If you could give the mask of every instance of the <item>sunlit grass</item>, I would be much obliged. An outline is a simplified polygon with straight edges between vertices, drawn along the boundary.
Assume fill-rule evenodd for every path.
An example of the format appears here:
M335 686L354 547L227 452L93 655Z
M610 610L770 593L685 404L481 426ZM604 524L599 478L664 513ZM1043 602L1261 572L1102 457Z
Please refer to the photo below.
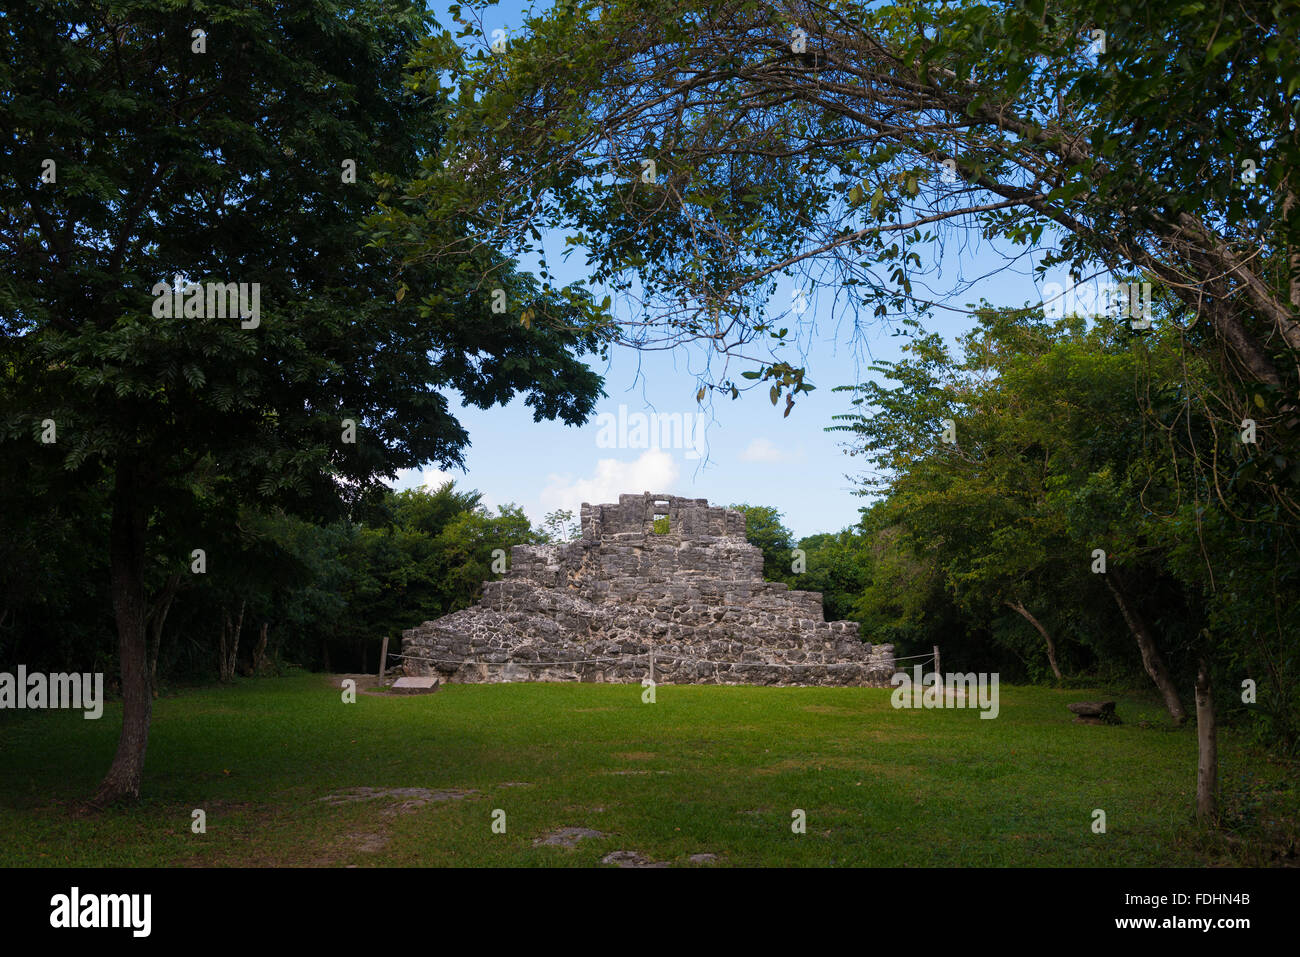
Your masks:
M76 812L112 758L121 708L109 704L101 721L85 721L79 712L7 713L0 721L0 865L593 865L612 850L631 850L653 860L687 865L689 856L709 852L723 865L1197 865L1229 852L1190 823L1196 759L1194 733L1168 730L1155 703L1120 696L1121 727L1075 725L1064 704L1104 693L1002 686L1000 717L982 721L975 710L894 710L888 689L659 686L655 704L645 704L638 685L550 684L452 685L431 696L361 696L347 705L326 676L300 675L197 690L157 700L142 803L87 816ZM330 805L320 799L356 787L473 791L407 808L399 797ZM1228 731L1221 744L1224 781L1261 780L1286 772L1253 759ZM534 841L561 827L585 827L603 832L572 847L534 847ZM192 810L206 811L207 833L191 833ZM806 812L806 834L791 832L794 810ZM1106 811L1106 834L1093 833L1095 809ZM505 811L505 834L491 831L494 810Z

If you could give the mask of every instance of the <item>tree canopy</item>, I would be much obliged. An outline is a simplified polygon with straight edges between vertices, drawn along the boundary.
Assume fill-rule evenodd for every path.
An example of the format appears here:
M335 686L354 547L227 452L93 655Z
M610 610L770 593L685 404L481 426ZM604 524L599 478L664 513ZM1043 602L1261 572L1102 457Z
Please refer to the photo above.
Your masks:
M602 347L599 331L574 332L591 309L572 297L557 298L495 251L480 249L476 257L497 267L500 286L517 301L537 298L573 321L566 327L522 325L474 295L466 263L438 262L407 269L360 229L383 195L377 172L415 174L423 158L437 153L443 132L439 111L408 87L403 67L431 26L421 3L315 1L283 7L211 2L196 10L157 0L18 4L0 20L0 121L5 137L0 230L9 268L0 292L4 459L32 472L34 486L108 483L109 555L127 713L121 747L100 797L136 795L149 722L143 638L156 586L149 576L151 557L183 575L196 549L214 552L209 574L235 574L214 560L235 533L240 507L254 501L314 515L343 515L403 468L458 465L469 438L451 410L449 394L484 408L521 394L538 419L584 422L601 392L601 379L580 358Z
M1294 528L1276 521L1276 504L1249 481L1213 490L1214 477L1185 450L1188 443L1211 443L1215 424L1204 406L1216 383L1208 363L1188 361L1175 327L1158 323L1151 332L1134 332L1125 322L1031 319L1008 310L988 309L954 352L940 338L915 327L901 361L878 364L885 380L851 388L855 408L839 425L866 466L864 489L880 497L868 515L875 526L894 530L879 544L917 571L902 589L882 573L884 589L870 588L861 604L904 621L935 583L971 629L997 633L1029 660L1047 655L1059 680L1057 657L1093 668L1111 658L1133 659L1133 647L1117 644L1114 633L1127 631L1176 721L1186 712L1177 686L1188 687L1201 659L1233 687L1249 678L1261 685L1259 713L1272 741L1293 748L1300 681L1293 668L1300 599L1291 569L1298 544ZM1216 454L1238 466L1250 456L1248 441L1220 439ZM1022 618L1019 638L999 617Z
M1259 420L1258 477L1294 515L1298 420L1288 398L1298 385L1291 351L1300 346L1300 209L1293 172L1300 160L1300 14L1292 4L1252 0L1219 8L1198 2L1150 7L1117 0L1012 0L964 4L862 3L843 0L615 2L573 0L527 19L521 35L493 47L485 41L474 2L452 7L466 44L444 37L425 43L414 61L419 84L447 92L445 151L389 201L379 222L413 263L432 256L467 255L484 244L536 253L543 229L561 230L586 257L590 281L620 297L619 340L646 349L700 343L712 361L701 374L701 396L762 384L789 404L807 386L798 355L814 316L830 313L854 325L937 306L954 309L963 284L938 275L944 244L967 236L993 243L1012 265L1027 257L1037 273L1062 264L1078 276L1135 273L1181 305L1171 317L1234 384L1215 395L1217 420L1232 427L1248 412ZM450 217L468 224L462 243L448 244L439 223ZM793 302L775 298L780 280L795 284Z

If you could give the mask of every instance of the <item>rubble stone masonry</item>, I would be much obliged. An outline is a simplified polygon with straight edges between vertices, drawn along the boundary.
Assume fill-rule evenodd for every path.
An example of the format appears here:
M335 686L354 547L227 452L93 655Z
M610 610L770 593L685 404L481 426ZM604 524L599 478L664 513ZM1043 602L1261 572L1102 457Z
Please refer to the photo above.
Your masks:
M402 651L406 675L437 675L456 682L541 681L639 682L653 670L657 683L886 686L895 670L892 644L874 646L859 639L857 622L824 622L821 593L790 590L787 585L762 580L762 551L746 541L744 514L695 499L648 493L620 495L618 504L582 505L580 539L566 544L513 547L506 576L485 583L479 604L403 632Z

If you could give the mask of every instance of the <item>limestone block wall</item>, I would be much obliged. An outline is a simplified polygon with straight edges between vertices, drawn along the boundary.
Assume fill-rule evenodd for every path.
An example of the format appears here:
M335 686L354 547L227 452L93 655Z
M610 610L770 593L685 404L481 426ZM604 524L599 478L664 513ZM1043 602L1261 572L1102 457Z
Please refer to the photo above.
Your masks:
M582 505L580 539L562 545L514 546L506 577L485 583L479 604L404 632L402 648L407 674L439 674L457 681L563 680L638 681L649 674L653 652L655 681L745 684L823 684L886 685L895 670L892 645L873 646L859 639L857 622L824 622L821 595L762 580L762 551L746 542L744 514L696 500L655 493L620 495L618 504ZM655 533L655 521L667 517L667 531Z

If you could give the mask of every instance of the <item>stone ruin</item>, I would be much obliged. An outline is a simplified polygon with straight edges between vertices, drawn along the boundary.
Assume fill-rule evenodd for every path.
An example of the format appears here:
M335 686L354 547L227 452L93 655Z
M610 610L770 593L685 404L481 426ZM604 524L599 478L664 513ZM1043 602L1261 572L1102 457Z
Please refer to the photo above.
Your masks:
M892 644L874 646L859 639L857 622L825 622L820 593L792 590L785 584L762 580L763 552L747 542L744 513L708 505L707 500L648 493L620 495L618 504L581 506L581 538L565 544L513 546L507 575L484 584L480 603L403 632L402 653L407 676L437 676L455 682L546 681L638 682L648 676L660 683L887 686L895 670Z

